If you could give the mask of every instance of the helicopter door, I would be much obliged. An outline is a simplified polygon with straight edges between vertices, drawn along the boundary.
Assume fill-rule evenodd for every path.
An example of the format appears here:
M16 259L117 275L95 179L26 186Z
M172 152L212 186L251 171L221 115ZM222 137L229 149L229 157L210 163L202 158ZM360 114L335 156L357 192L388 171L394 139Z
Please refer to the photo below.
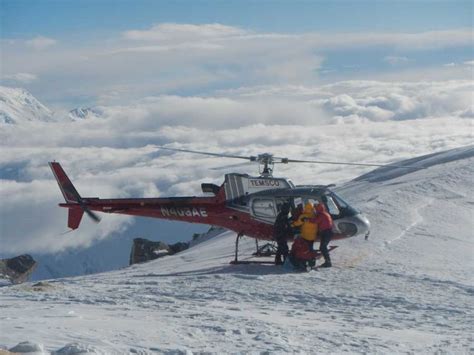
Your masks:
M276 207L276 203L274 198L264 197L266 198L256 198L252 199L250 203L251 207L250 209L252 217L256 219L263 220L272 223L274 223L277 214Z

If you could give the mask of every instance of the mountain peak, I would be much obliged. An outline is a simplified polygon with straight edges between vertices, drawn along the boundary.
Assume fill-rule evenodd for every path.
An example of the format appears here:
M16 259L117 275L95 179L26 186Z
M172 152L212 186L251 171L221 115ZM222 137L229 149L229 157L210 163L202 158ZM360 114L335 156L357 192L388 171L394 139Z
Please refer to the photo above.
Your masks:
M102 116L102 112L96 108L92 108L88 107L89 108L76 108L72 110L69 111L69 118L73 121L77 121L87 119L96 118Z
M15 88L0 86L0 123L11 124L17 124L25 122L32 122L36 121L47 122L54 121L53 112L39 101L30 93L26 90L22 88Z

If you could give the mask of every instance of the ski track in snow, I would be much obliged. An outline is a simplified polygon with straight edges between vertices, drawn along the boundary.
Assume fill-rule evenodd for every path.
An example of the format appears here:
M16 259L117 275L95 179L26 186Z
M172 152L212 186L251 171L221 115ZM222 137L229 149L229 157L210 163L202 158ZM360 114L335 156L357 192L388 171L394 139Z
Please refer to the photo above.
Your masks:
M414 209L414 221L396 237L390 240L386 241L386 244L390 244L402 238L416 226L422 222L423 218L421 214L420 215L420 210L422 210L428 207L433 204L434 199L432 198L428 198L426 202L420 204L420 206Z
M234 250L235 234L227 231L177 255L112 272L80 277L52 280L37 286L31 283L0 288L0 345L9 348L25 340L44 347L44 354L70 345L62 353L71 354L81 347L96 353L184 353L189 352L316 353L439 353L468 354L474 352L472 332L474 287L473 283L471 185L474 165L472 157L369 186L359 183L342 189L368 214L374 228L368 242L361 237L332 243L340 246L333 254L335 268L307 273L290 273L271 265L229 265ZM254 240L244 238L241 243L241 255L250 255L255 247Z

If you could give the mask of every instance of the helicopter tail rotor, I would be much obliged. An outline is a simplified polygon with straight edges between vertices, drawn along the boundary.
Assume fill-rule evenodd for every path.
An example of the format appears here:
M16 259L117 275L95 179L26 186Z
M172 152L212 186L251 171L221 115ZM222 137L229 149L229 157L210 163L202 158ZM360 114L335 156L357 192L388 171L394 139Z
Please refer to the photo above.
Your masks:
M77 191L61 166L58 162L50 162L49 164L57 181L57 182L66 202L74 207L69 207L68 226L72 229L77 229L84 213L85 213L96 223L100 222L100 217L92 211L90 209Z

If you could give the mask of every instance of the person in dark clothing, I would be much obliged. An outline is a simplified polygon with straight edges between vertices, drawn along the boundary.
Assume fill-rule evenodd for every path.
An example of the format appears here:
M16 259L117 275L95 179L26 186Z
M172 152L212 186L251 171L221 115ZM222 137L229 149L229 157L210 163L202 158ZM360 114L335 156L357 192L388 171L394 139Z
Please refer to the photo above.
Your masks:
M319 267L331 267L332 265L328 249L328 245L332 238L333 234L332 230L333 226L333 221L331 215L327 211L323 203L320 203L315 206L316 211L316 215L315 220L318 226L318 234L320 241L320 250L325 260L325 262Z
M293 236L300 233L301 226L295 226L294 224L299 218L304 211L303 206L302 204L298 204L296 207L292 208L291 209L291 217L290 224L292 227Z
M301 203L296 206L297 207L291 208L291 213L292 217L291 218L292 222L297 221L299 217L304 211L303 205Z
M287 242L287 239L292 236L292 228L290 222L288 218L288 214L290 210L290 207L288 203L285 203L281 208L279 213L276 218L273 231L273 235L274 239L277 243L277 249L275 257L275 265L282 265L287 256L288 256L289 250Z

